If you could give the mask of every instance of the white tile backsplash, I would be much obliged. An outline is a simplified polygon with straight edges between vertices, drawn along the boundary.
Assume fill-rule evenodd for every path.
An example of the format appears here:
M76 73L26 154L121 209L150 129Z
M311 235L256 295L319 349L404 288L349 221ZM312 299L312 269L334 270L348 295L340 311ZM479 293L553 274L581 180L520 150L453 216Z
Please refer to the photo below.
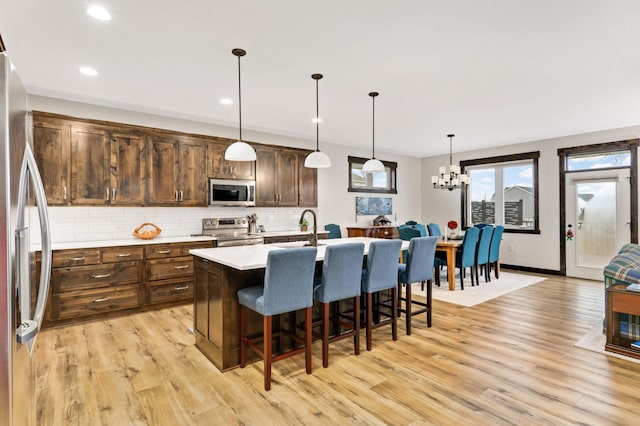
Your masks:
M203 218L220 217L240 217L258 213L257 225L263 225L266 231L285 231L298 230L297 223L304 208L212 208L180 207L49 207L49 213L51 229L51 239L53 243L80 241L123 239L133 238L131 234L135 228L145 222L154 223L162 229L162 235L167 237L184 236L201 232ZM40 243L40 237L35 233L31 235L32 243ZM307 213L306 218L311 222L311 215ZM324 229L319 225L319 229Z

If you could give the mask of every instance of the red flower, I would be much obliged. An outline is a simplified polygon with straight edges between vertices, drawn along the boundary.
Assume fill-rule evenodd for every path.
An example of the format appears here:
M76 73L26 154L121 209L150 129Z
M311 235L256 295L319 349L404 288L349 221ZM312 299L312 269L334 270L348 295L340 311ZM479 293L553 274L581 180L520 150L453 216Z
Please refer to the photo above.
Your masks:
M452 230L453 230L457 229L458 225L458 223L456 221L452 220L447 223L447 227Z

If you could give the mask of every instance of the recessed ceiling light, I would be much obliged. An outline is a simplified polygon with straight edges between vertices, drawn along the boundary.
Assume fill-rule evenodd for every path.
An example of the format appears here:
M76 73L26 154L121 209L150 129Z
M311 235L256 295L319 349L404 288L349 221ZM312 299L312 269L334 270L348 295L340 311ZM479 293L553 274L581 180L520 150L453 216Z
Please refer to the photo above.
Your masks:
M221 98L220 101L221 104L226 105L230 105L234 102L231 99L227 98Z
M87 13L94 18L100 20L104 21L108 21L112 19L110 14L104 7L95 5L96 6L92 6L87 9Z
M319 118L313 118L312 121L314 123L320 123L322 122L322 118L318 117Z
M99 73L96 70L90 67L81 67L80 70L80 72L88 76L95 76Z

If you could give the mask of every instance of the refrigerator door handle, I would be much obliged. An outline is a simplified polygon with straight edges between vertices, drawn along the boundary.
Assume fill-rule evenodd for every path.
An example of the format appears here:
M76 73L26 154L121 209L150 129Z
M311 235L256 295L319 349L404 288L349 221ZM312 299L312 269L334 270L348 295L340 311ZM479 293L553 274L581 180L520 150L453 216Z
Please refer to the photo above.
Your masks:
M28 307L27 312L21 312L22 322L17 331L17 339L20 344L28 343L30 353L35 345L35 339L42 322L49 290L52 256L49 219L45 192L37 165L29 144L26 144L20 175L18 198L18 209L16 242L20 245L16 248L19 255L17 270L17 281L19 290L20 306L30 306L29 247L25 225L25 217L28 182L30 178L33 188L39 217L42 249L40 279L35 310L32 317Z

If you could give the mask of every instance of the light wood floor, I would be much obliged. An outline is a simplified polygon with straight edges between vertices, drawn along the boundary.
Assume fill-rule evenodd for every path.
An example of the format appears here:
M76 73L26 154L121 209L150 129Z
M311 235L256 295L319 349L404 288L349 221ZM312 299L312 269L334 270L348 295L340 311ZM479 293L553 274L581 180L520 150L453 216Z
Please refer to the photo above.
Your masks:
M399 325L399 340L393 343L387 327L374 330L373 351L354 356L350 339L331 345L330 368L322 369L320 344L314 344L314 373L309 376L304 373L304 355L274 363L274 379L271 392L263 391L262 362L221 374L194 346L194 336L187 330L192 321L190 306L128 316L122 318L44 331L38 339L38 383L39 425L139 425L316 424L521 424L636 424L640 418L640 365L573 346L576 341L603 318L603 284L598 282L551 277L544 281L471 308L434 301L433 327L428 330L422 317L415 317L413 334L406 337L402 318Z

